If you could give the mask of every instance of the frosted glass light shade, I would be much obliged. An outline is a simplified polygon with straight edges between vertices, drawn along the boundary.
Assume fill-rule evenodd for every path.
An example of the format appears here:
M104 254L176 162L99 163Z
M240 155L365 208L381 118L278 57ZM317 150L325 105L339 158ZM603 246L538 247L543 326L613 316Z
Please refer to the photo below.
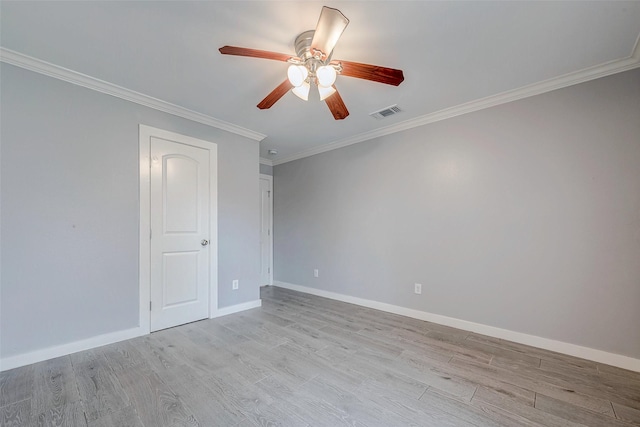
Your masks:
M324 100L335 93L337 91L331 86L328 87L318 86L318 90L320 95L320 100L322 101Z
M332 86L335 82L337 75L335 68L331 66L322 66L317 69L316 74L319 86L328 87Z
M297 87L303 84L308 75L308 71L307 68L301 65L291 65L288 69L287 75L290 82L293 86Z
M303 82L302 84L298 86L293 88L292 91L295 95L302 99L306 101L308 101L308 96L310 88L310 84L307 82Z

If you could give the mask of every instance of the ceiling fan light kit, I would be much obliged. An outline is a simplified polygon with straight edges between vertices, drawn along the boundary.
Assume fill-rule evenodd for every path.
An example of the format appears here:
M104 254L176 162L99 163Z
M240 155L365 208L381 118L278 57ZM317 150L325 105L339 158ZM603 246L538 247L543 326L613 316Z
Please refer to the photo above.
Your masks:
M293 88L292 92L301 99L305 101L308 101L308 97L310 89L310 83L306 81L303 81L300 85Z
M405 79L402 70L394 69L372 65L332 59L333 49L350 21L338 10L324 6L322 10L315 30L305 31L296 37L294 45L297 57L279 53L232 46L224 46L218 50L223 54L252 57L283 61L290 63L287 72L287 79L277 87L258 104L259 109L268 109L290 90L301 99L307 101L311 85L316 85L321 100L325 102L336 120L346 119L349 113L339 93L334 85L338 74L397 86Z
M318 85L318 89L320 96L320 100L323 101L327 98L332 95L336 92L336 89L332 86L330 86L326 87Z
M334 84L337 77L337 70L331 65L326 66L322 66L317 69L316 74L317 82L319 86L326 87L330 87Z
M300 86L307 78L309 74L307 68L301 65L290 65L288 69L288 78L292 85L296 87Z

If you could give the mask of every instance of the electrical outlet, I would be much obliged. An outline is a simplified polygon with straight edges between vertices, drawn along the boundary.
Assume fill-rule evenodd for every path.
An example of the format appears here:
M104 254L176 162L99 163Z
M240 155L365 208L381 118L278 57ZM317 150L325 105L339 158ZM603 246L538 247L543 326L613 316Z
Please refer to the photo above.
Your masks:
M421 294L422 292L422 285L418 283L415 283L415 287L414 290L415 294Z
M314 269L314 277L317 278L319 277L319 271L318 269Z
M233 290L237 290L239 287L239 279L238 281L237 279L232 281L232 288Z

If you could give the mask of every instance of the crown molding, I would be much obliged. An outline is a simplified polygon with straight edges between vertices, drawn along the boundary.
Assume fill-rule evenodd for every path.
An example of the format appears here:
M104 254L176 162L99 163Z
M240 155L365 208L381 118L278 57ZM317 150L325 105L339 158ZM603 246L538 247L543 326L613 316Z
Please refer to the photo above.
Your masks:
M387 135L488 108L544 93L629 70L640 67L640 35L636 41L631 55L625 58L608 62L512 90L465 103L377 129L342 139L272 161L274 166L366 141Z
M525 98L640 67L640 34L630 55L625 58L608 62L564 75L448 108L384 127L335 141L279 159L272 160L261 158L259 163L274 166L395 133ZM265 135L168 102L71 70L4 48L0 46L0 61L119 98L180 117L243 136L256 141L263 141Z
M12 65L96 91L160 111L239 135L257 141L263 140L266 135L215 118L144 94L56 65L0 46L0 61Z

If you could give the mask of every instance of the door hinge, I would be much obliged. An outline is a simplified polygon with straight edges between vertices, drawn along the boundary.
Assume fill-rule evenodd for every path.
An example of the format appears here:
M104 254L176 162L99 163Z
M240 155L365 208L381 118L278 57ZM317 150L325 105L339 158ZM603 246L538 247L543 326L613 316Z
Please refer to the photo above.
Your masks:
M271 197L271 191L267 191L268 195L268 197Z
M150 229L150 239L152 239L152 229Z
M268 229L268 236L270 236L270 229Z
M149 308L151 312L152 310L152 303L150 300L150 303Z
M270 267L268 267L268 274L270 274Z

